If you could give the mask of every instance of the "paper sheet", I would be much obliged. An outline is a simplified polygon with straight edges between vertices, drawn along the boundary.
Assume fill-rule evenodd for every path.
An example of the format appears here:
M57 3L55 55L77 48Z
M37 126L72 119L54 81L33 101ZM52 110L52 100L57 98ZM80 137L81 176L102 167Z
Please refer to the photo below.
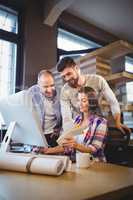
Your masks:
M63 142L66 137L70 137L75 136L81 134L83 134L83 132L86 127L79 127L81 126L77 127L74 126L74 127L67 131L62 133L60 137L58 138L57 143L60 145L62 145Z
M31 158L35 157L32 161L30 167L30 173L44 174L51 175L61 175L65 169L66 167L65 165L67 164L68 158L64 156L59 157L57 156L43 156L23 154L6 153L2 153L0 156L0 169L15 171L26 172L28 172L27 167L26 169L27 164Z

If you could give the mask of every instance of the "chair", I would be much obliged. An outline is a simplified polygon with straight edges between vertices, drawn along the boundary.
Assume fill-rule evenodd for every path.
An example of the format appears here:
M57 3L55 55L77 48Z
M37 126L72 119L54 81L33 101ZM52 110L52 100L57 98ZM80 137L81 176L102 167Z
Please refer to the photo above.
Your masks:
M126 132L124 135L122 131L114 127L109 127L108 130L107 141L105 149L105 153L107 161L108 162L118 164L126 165L127 163L127 158L128 146L130 139L130 133L126 131Z

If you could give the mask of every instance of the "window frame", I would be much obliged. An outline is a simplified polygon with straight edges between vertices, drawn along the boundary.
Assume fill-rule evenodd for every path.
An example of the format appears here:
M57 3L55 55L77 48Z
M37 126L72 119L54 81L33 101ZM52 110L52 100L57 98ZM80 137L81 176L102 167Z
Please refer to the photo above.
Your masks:
M23 86L23 15L22 10L17 8L14 6L9 5L4 3L0 3L1 6L5 8L5 10L11 9L16 12L18 13L18 31L17 33L9 32L5 30L0 29L0 39L4 40L5 41L15 43L17 47L16 62L16 69L15 86L15 93L21 90Z
M89 40L98 44L99 45L103 46L103 44L98 41L97 41L93 38L89 36L87 36L84 34L77 31L66 26L63 26L65 25L59 23L57 27L57 38L58 36L58 29L62 29L78 36L83 38L87 40ZM57 47L57 61L59 60L60 56L65 55L65 56L70 55L70 56L74 54L76 55L77 53L77 55L80 54L89 53L96 50L96 49L100 48L100 47L82 50L64 51L66 50L60 49Z

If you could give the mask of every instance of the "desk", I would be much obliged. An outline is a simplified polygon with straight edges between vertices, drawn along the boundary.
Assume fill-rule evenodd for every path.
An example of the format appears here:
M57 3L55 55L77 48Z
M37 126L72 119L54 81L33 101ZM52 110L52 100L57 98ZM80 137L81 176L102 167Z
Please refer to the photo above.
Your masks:
M66 172L62 175L58 177L51 176L37 175L21 173L14 172L0 171L0 200L60 200L77 200L86 199L111 200L118 199L125 196L129 194L133 195L133 168L130 168L108 164L97 163L87 169L76 169L74 164L72 168L71 172Z

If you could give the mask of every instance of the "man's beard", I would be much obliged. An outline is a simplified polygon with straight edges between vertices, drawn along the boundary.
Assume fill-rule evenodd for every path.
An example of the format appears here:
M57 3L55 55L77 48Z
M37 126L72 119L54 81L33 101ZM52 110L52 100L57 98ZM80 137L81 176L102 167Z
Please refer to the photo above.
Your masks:
M57 93L55 89L51 92L53 93L49 93L47 92L45 93L45 97L50 98L54 98L55 97Z
M77 88L78 84L79 77L75 78L77 79L73 79L73 78L68 81L67 82L69 86L73 88Z

